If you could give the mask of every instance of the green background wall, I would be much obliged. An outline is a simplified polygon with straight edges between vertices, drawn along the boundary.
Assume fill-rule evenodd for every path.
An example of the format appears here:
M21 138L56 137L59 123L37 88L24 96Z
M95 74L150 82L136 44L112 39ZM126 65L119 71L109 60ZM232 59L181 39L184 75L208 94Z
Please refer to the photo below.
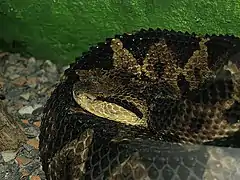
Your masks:
M198 33L221 34L233 34L240 37L240 0L156 0L61 0L0 0L0 49L16 51L26 51L38 58L50 59L56 62L65 63L72 62L76 56L87 50L89 46L105 39L107 37L112 37L115 33L130 32L142 28L162 28L178 30Z

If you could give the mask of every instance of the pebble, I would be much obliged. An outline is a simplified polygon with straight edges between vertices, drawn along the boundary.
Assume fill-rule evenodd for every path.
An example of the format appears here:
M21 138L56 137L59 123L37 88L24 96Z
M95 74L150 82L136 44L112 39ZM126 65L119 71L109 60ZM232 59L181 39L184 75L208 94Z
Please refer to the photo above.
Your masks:
M16 180L20 179L21 176L20 169L17 163L13 162L15 163L8 163L4 165L2 164L0 164L0 179L3 180Z
M35 109L31 106L25 106L20 109L18 110L20 111L18 111L20 115L27 114L32 114L32 113L34 110Z
M16 78L13 82L12 81L13 85L18 86L23 86L27 81L26 77L18 77L20 78Z
M28 64L31 65L35 65L36 63L36 59L34 57L30 57L28 60Z
M14 159L15 159L17 152L11 151L4 151L0 153L2 154L1 155L2 157L4 162L8 162Z
M18 74L14 74L8 78L11 80L13 80L20 77L20 75Z
M27 78L26 84L31 88L36 88L36 87L39 82L38 83L38 78L36 77L29 77L31 78Z
M34 110L35 110L42 107L42 105L40 104L35 104L32 106L25 106L20 109L19 108L19 112L18 110L19 114L23 115L26 114L32 114Z
M39 141L37 139L33 138L34 139L29 139L27 142L28 144L32 146L36 149L38 149L39 145Z
M43 65L44 69L49 72L54 73L58 70L57 69L56 65L51 62L50 60L46 60Z
M35 126L39 128L41 124L41 121L37 121L33 123Z
M26 134L28 138L33 138L38 136L39 132L39 127L37 130L37 128L33 126L31 126L24 128L25 132L25 134Z
M38 116L39 115L43 112L43 106L36 108L32 113L32 115Z
M9 113L13 115L14 119L22 121L24 131L29 139L21 146L17 152L6 151L4 152L0 152L0 180L14 180L18 179L25 180L46 180L41 164L39 156L39 141L38 137L40 132L39 128L41 124L41 119L44 105L49 97L55 86L59 81L62 74L69 66L61 67L48 60L38 60L33 57L29 58L24 58L19 54L15 54L0 52L0 85L1 93L5 99Z
M17 155L16 160L20 166L24 166L31 162L33 160L25 157L18 156Z
M28 92L27 93L21 94L20 97L21 97L25 100L29 100L31 94Z

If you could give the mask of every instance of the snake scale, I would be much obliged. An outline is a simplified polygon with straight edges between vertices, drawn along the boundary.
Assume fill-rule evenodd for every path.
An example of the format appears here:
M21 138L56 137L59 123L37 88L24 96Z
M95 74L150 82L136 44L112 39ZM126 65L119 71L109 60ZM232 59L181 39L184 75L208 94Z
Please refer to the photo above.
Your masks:
M236 179L240 177L240 144L240 39L234 36L226 35L199 35L159 29L142 29L132 34L127 33L110 38L103 42L91 47L88 52L83 53L65 72L64 76L51 95L45 106L42 120L40 138L40 154L43 166L47 179L100 179L119 180L123 179L146 180L154 179L173 180L182 179L186 180L203 179Z

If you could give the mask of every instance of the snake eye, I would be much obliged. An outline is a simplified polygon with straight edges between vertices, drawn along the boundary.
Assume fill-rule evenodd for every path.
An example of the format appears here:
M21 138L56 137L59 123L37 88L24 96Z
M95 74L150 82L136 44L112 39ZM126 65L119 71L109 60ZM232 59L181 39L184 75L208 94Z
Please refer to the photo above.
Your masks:
M73 91L73 95L75 96L79 96L81 94L79 92L75 91Z

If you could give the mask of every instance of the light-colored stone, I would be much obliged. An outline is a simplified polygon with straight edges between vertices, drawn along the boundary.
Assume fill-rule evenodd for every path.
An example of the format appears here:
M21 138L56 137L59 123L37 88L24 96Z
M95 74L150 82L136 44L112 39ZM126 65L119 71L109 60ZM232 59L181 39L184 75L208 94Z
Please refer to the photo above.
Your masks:
M28 92L26 93L22 94L19 96L26 100L29 100L31 94Z
M26 114L32 114L32 113L34 110L43 106L42 104L35 104L32 106L25 106L20 109L19 108L19 112L18 110L19 114L23 115Z
M4 161L4 162L8 162L14 159L15 159L17 152L15 151L5 151L1 152L2 157Z
M9 76L9 79L13 80L20 77L20 75L18 74L11 74L13 75Z
M19 112L18 110L19 114L23 115L26 114L32 114L32 113L34 110L35 109L31 106L26 106L22 107L20 110L19 108Z
M36 63L36 59L34 57L30 57L28 60L28 63L31 64L35 64Z
M50 61L51 60L46 60L43 65L45 70L49 72L53 73L57 72L57 66Z

